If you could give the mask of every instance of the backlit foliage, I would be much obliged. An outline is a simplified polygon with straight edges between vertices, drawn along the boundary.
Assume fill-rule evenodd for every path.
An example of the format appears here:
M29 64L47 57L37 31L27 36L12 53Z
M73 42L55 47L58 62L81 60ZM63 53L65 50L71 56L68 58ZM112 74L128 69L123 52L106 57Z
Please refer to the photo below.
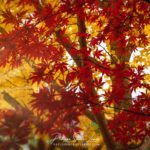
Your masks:
M99 144L94 146L87 146L91 149L118 149L125 150L141 146L144 142L145 137L150 137L150 128L149 124L150 120L150 98L149 85L150 79L149 70L150 24L150 3L145 0L61 0L0 0L0 11L0 71L1 99L5 102L1 108L0 117L1 118L0 125L1 125L0 134L7 139L1 141L1 148L6 149L6 144L15 149L19 149L21 145L27 143L33 133L45 135L52 140L56 136L70 138L71 142L74 142L74 137L80 136L88 143L88 135L94 136ZM70 145L75 148L83 148L82 143L79 147ZM66 148L62 146L61 149Z

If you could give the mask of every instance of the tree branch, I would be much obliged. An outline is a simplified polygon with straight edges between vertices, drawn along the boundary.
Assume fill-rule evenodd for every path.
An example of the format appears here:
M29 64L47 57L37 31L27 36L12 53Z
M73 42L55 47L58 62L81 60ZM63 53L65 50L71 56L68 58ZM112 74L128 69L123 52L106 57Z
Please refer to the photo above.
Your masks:
M110 150L115 149L115 145L116 146L114 141L113 140L112 136L108 128L107 121L103 112L102 111L94 115L94 113L92 112L87 113L86 115L89 115L86 117L91 117L92 115L95 121L96 119L96 121L99 126L99 128L101 132L105 143L108 150ZM77 19L78 21L78 29L79 33L87 34L86 33L86 29L85 20L80 18L79 15ZM84 86L91 86L90 88L92 93L91 93L94 97L97 94L93 86L92 81L92 72L90 66L89 69L89 74L90 72L89 82L84 84L86 85ZM80 49L85 48L85 50L87 50L87 46L86 37L84 36L79 36L79 39ZM97 61L89 57L91 61L93 61L97 63ZM86 60L87 58L87 56L83 56L83 62L85 58ZM84 62L83 65L86 65L86 62Z
M23 107L19 102L16 102L18 101L6 92L4 90L2 93L5 101L9 104L14 108L15 108L16 111L20 111L25 119L26 118L27 118L33 121L33 124L34 122L36 126L37 125L39 124L39 118L34 115L32 111L30 111L27 107Z
M63 35L61 34L61 30L59 30L55 32L56 34L56 36L59 42L66 50L72 58L76 64L77 66L81 66L81 60L82 60L78 54L75 55L73 51L75 51L75 49L72 45L71 41L68 37L67 35ZM67 39L68 40L64 42L65 37Z

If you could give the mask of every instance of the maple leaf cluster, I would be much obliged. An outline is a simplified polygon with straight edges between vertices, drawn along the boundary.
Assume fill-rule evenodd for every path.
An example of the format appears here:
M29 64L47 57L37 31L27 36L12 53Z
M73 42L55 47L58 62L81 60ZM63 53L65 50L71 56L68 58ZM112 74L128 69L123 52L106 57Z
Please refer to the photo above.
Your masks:
M148 94L141 93L134 101L132 97L132 92L142 88L149 91L149 85L144 82L144 66L140 66L133 68L129 63L130 57L133 51L138 51L138 47L148 46L148 37L144 31L145 26L149 24L150 6L146 1L138 0L119 0L115 1L83 0L60 0L59 3L45 2L34 0L19 0L15 3L8 0L5 4L9 6L14 3L15 7L22 8L29 5L35 9L16 12L11 7L7 7L5 11L2 11L2 19L1 23L6 26L11 25L12 29L0 35L0 66L4 67L8 64L13 67L20 66L24 60L30 60L35 61L34 69L29 78L32 83L39 85L39 91L32 94L32 99L30 103L33 112L39 119L39 124L35 124L38 131L50 134L60 133L62 135L69 136L79 132L79 116L84 115L89 111L96 116L104 111L106 106L113 106L120 109L117 113L114 111L115 115L114 119L109 120L108 123L114 139L125 145L136 142L143 141L145 137L150 135L146 125L150 121L149 114L149 98ZM69 32L68 29L72 24L70 20L74 17L75 33ZM104 75L111 80L110 87L108 90L103 87L108 82L104 80ZM110 50L101 46L102 43L109 43ZM90 24L96 28L90 32L87 28ZM74 62L70 64L70 58ZM4 116L5 122L8 116ZM103 93L99 94L100 89ZM22 128L26 128L25 124ZM104 99L102 102L101 97Z
M0 148L5 150L9 149L13 149L11 148L18 150L20 149L20 145L22 144L26 144L27 142L31 131L30 126L30 120L24 116L23 115L22 113L17 112L13 110L2 110L0 113L1 120L0 123L0 135L3 136L0 143Z

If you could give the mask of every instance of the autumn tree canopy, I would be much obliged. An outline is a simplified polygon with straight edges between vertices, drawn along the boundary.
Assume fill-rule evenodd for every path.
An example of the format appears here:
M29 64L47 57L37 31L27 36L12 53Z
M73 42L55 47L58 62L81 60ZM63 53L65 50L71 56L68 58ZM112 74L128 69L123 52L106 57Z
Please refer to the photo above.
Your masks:
M150 137L150 95L149 88L150 76L148 71L150 62L149 48L150 36L150 5L149 1L143 0L12 0L0 0L0 60L1 72L9 75L8 70L11 71L9 80L5 78L0 79L2 87L0 90L4 100L11 105L11 109L1 108L0 115L0 135L4 137L9 137L8 140L2 140L0 147L7 150L8 146L18 150L22 144L26 144L31 134L46 134L49 138L53 138L56 134L67 137L71 139L83 131L80 117L83 116L87 118L98 127L99 134L103 139L106 150L124 150L138 148L145 144L145 139ZM20 87L26 87L31 88L30 92L26 92L25 90L19 91L16 97L13 94L17 85ZM26 106L21 102L25 98ZM4 87L3 79L7 82ZM18 70L22 71L18 76ZM101 145L96 149L102 149Z

